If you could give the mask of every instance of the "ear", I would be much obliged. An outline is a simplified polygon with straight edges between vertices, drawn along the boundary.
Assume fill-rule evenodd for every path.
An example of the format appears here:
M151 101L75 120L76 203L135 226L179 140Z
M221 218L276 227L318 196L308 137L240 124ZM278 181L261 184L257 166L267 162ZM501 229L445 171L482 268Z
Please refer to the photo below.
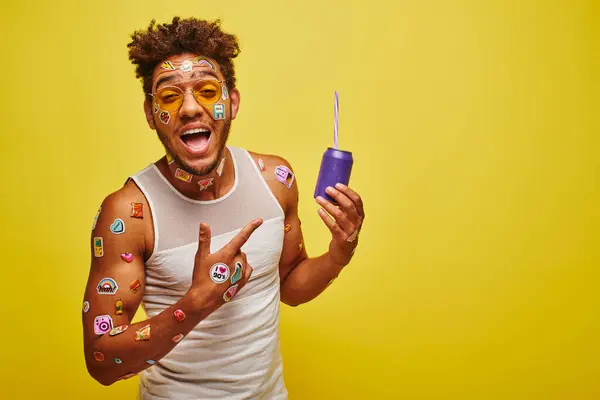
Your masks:
M144 110L147 122L149 126L152 130L156 130L155 122L154 120L151 100L147 99L144 102Z
M240 103L240 94L237 88L232 89L230 92L231 116L231 120L235 119L239 109Z

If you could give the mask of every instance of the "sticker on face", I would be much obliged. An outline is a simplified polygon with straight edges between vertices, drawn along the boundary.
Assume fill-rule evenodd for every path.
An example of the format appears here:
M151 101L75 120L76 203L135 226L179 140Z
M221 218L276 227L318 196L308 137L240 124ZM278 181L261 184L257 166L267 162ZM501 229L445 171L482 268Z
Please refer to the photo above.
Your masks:
M125 231L125 225L123 220L119 218L116 218L109 228L112 233L117 234L123 234Z
M96 226L97 222L98 219L101 212L101 207L99 207L99 208L93 222L92 230L94 230Z
M95 334L99 335L103 335L110 332L113 326L112 318L108 315L100 315L102 316L97 316L94 321L94 330Z
M174 160L173 159L173 158L169 152L166 152L166 159L169 166Z
M184 337L185 336L181 333L180 333L176 335L172 338L173 343L174 342L175 343L179 343Z
M102 279L97 286L97 293L100 294L109 295L113 295L117 292L118 288L118 286L115 280L107 277Z
M208 67L212 69L216 72L216 68L214 64L208 59L204 57L199 56L194 59L194 63L201 67Z
M225 118L225 105L220 103L216 104L213 104L213 118L216 120L224 120Z
M231 278L231 283L233 284L240 280L242 277L243 266L242 265L240 262L236 262L235 271Z
M228 288L228 290L224 293L223 298L225 302L229 302L233 297L236 293L238 288L238 285L237 284Z
M224 84L222 84L222 100L225 101L229 98L228 90L226 85Z
M167 124L169 123L170 119L170 114L168 111L164 110L162 110L159 115L159 118L162 123Z
M180 67L181 71L185 72L189 72L192 71L193 64L192 61L188 60L187 60L183 62Z
M150 325L146 325L135 332L134 339L136 341L145 341L150 340L151 334L151 329Z
M175 70L175 68L171 62L170 61L166 61L161 64L161 68L167 70Z
M98 258L103 256L103 238L101 237L94 237L94 255L97 259Z
M225 264L221 263L217 263L212 266L210 272L210 276L214 283L219 283L219 284L224 282L228 279L230 275L230 271L228 266Z
M89 311L90 307L90 303L88 301L84 301L83 304L83 308L82 306L83 313L87 313Z
M192 179L192 175L189 173L181 169L177 168L175 172L175 178L176 178L187 183L190 183Z
M186 317L185 313L180 309L176 310L175 309L173 316L174 314L174 318L179 322L183 321Z
M129 326L127 325L120 325L122 326L115 327L109 331L109 336L115 336L122 333L127 330Z
M280 165L276 167L275 171L276 179L281 182L289 188L291 187L294 179L294 174L292 173L290 169L285 166L281 165Z
M200 191L207 189L211 184L212 186L213 180L215 178L207 178L209 179L205 179L198 181L198 186L199 184Z
M98 352L94 352L93 355L94 359L99 362L103 362L104 360L104 354L102 352L96 351Z
M131 217L136 218L143 219L143 203L131 203Z
M159 106L157 102L153 102L153 110L156 115L160 110Z
M133 257L132 253L123 253L119 255L122 259L128 263L131 263L133 259Z
M130 289L133 293L137 293L140 289L141 288L141 284L139 280L137 279L133 281L132 281L130 285Z
M217 171L218 176L221 176L222 174L225 163L225 157L223 157L218 167L216 173Z
M265 169L265 165L264 162L260 157L257 161L259 167L261 171L265 171L266 167Z
M118 315L122 315L123 313L123 302L120 300L118 300L115 305L115 314Z

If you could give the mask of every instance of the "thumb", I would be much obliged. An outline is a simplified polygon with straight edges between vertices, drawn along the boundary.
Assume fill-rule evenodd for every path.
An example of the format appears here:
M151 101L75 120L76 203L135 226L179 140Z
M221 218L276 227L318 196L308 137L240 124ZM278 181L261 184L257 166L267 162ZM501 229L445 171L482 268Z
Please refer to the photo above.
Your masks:
M210 228L208 224L202 221L199 228L199 239L197 255L199 257L202 259L207 257L210 253L211 237L211 232Z

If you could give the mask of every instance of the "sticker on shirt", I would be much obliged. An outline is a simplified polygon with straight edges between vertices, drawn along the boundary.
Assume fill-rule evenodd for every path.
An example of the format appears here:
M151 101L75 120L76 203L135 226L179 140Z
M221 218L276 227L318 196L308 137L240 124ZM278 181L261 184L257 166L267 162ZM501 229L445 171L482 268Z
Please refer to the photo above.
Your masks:
M173 316L174 314L174 318L179 322L183 321L186 317L186 314L180 309L176 310L175 309Z
M232 276L231 279L231 283L233 284L240 280L242 277L243 266L242 265L240 262L236 262L235 271Z
M115 280L111 278L107 277L105 278L104 278L98 283L97 288L97 294L113 295L117 292L118 288L118 286Z
M275 171L276 179L281 182L289 188L291 187L294 179L294 175L290 169L285 166L281 165L280 165L276 167Z
M135 279L137 280L132 281L130 285L130 290L134 293L138 292L139 291L141 287L141 283L140 283L139 279Z
M98 352L94 352L93 355L94 359L99 362L103 362L104 360L104 354L102 352L96 351Z
M213 118L216 120L224 120L225 118L225 105L220 103L216 104L213 104Z
M185 336L181 333L180 333L176 335L172 338L173 343L174 342L175 343L179 343L184 337Z
M200 191L207 189L209 186L213 184L213 179L215 178L207 178L209 179L205 179L198 181L198 186L199 184Z
M151 334L151 329L150 325L146 325L135 332L134 340L137 341L145 341L150 340Z
M217 263L212 266L210 272L210 276L214 283L222 283L226 281L229 277L230 276L230 272L229 267L225 264L221 263Z
M187 183L190 183L192 180L192 174L189 173L179 168L177 168L175 172L175 178L176 178Z
M102 316L97 316L94 321L94 331L96 335L103 335L110 332L113 327L113 323L111 317L108 315L100 315Z
M99 258L99 257L103 257L103 238L101 237L94 237L94 257Z
M123 303L120 299L116 302L115 307L115 314L118 315L122 315L123 313Z
M109 228L112 233L117 234L123 234L125 231L125 225L123 220L119 218L116 218Z
M133 257L132 253L121 253L120 256L122 259L123 260L127 262L127 263L131 263L133 259Z
M109 336L115 336L122 333L127 330L129 326L127 325L120 325L122 326L115 327L109 331Z
M87 313L89 311L90 307L90 303L88 301L84 301L83 304L83 308L82 306L83 313Z
M136 203L132 202L131 205L131 217L136 218L142 219L143 217L143 203Z
M98 219L101 212L101 207L99 207L99 208L93 222L92 230L94 230L96 226L97 222Z
M236 293L238 288L238 285L237 284L228 288L226 292L224 293L223 298L225 302L229 302L233 297Z

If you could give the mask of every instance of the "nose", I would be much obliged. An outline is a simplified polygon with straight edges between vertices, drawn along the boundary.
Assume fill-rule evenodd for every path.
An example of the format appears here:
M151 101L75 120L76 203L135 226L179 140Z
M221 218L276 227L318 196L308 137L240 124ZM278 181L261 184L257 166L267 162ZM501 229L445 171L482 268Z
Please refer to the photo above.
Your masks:
M183 102L179 111L180 117L185 118L183 117L192 118L204 112L204 110L202 107L196 100L191 90L187 90L184 94Z

